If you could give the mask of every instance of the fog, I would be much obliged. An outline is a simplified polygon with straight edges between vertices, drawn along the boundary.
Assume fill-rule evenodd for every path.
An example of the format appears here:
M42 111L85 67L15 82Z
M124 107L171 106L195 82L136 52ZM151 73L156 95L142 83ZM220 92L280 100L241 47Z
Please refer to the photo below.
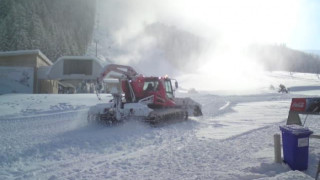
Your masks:
M164 0L160 1L152 0L97 0L97 7L96 24L94 38L98 45L99 54L110 59L116 63L131 65L139 72L146 75L159 76L167 75L176 77L180 82L181 86L187 88L195 88L201 90L250 89L270 85L262 83L264 66L248 55L246 51L248 46L253 43L284 43L289 42L294 34L294 29L297 25L297 20L300 14L301 1L289 0L264 0L260 1L252 0L228 0L224 1L214 0Z

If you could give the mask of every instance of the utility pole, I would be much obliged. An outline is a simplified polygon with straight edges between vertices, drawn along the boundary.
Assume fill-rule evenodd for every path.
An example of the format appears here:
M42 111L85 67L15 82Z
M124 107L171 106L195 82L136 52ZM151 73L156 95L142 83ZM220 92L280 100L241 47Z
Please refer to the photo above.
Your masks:
M94 39L95 45L95 56L98 57L98 42L99 42L97 38L97 32L99 31L100 21L100 0L95 1L97 2L96 6L97 12L96 17L97 15L95 25L95 32L94 36L96 37L94 37L95 41Z
M95 46L96 51L95 56L98 57L97 54L98 56L98 49L97 48L98 40L95 40L96 48Z

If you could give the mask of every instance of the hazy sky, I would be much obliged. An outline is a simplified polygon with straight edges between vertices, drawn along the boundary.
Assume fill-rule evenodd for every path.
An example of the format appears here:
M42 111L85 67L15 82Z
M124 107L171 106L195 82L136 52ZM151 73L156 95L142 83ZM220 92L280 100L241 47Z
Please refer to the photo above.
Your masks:
M246 45L250 43L284 43L288 46L297 49L320 49L320 38L317 37L320 31L320 0L216 0L114 0L100 0L101 18L101 23L107 26L110 32L120 43L132 38L143 31L144 25L156 22L160 22L186 30L205 37L212 38L213 41L218 41L221 43L239 45Z
M302 3L300 7L300 12L299 17L297 20L297 24L293 31L291 38L292 39L288 41L287 45L293 48L305 50L306 49L316 50L320 50L320 36L319 38L320 32L320 1L318 0L305 0L307 1L302 1Z
M219 36L219 40L228 44L243 45L250 43L284 43L293 48L302 50L309 49L316 49L320 50L320 38L318 38L320 31L320 0L227 0L223 1L207 0L201 0L197 1L189 0L181 2L177 2L176 7L172 12L172 17L179 17L182 24L191 25L196 26L201 34L214 33L215 37ZM172 7L173 3L169 3L168 7Z
M166 73L171 76L175 71L161 49L158 48L155 38L147 34L145 30L148 25L158 23L177 28L182 32L187 31L205 40L207 47L198 59L191 74L182 73L185 85L190 82L190 87L195 86L200 89L224 87L231 89L259 86L262 82L259 74L263 71L263 67L253 59L243 55L244 50L252 43L267 44L285 44L291 48L303 50L320 50L320 39L318 35L320 31L320 0L98 0L98 17L100 30L99 42L106 56L121 64L129 64L138 68L139 72L155 75ZM212 87L208 87L208 82L212 82ZM193 77L196 80L190 81ZM160 71L155 72L155 68Z

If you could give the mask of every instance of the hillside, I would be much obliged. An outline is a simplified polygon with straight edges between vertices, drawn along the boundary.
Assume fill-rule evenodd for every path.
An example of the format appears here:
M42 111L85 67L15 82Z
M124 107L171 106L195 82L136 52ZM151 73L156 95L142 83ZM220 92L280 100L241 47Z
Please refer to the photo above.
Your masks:
M96 1L76 0L57 1L43 0L30 0L26 1L20 0L1 0L0 7L0 51L24 50L29 49L39 49L53 61L63 55L81 55L85 54L88 45L91 41L94 25Z
M283 71L298 72L313 73L320 74L320 57L312 53L307 53L302 51L296 50L290 48L285 45L251 45L248 51L250 56L254 57L255 59L263 64L267 70L276 71Z
M313 54L319 56L320 56L320 50L304 50L304 52L311 54Z

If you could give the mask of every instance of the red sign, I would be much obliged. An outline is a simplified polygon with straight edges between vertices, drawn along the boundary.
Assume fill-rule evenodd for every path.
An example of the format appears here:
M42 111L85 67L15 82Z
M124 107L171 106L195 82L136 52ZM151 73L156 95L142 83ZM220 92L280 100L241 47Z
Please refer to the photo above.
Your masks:
M304 112L306 108L306 98L293 98L292 101L290 109L291 111L295 111Z

